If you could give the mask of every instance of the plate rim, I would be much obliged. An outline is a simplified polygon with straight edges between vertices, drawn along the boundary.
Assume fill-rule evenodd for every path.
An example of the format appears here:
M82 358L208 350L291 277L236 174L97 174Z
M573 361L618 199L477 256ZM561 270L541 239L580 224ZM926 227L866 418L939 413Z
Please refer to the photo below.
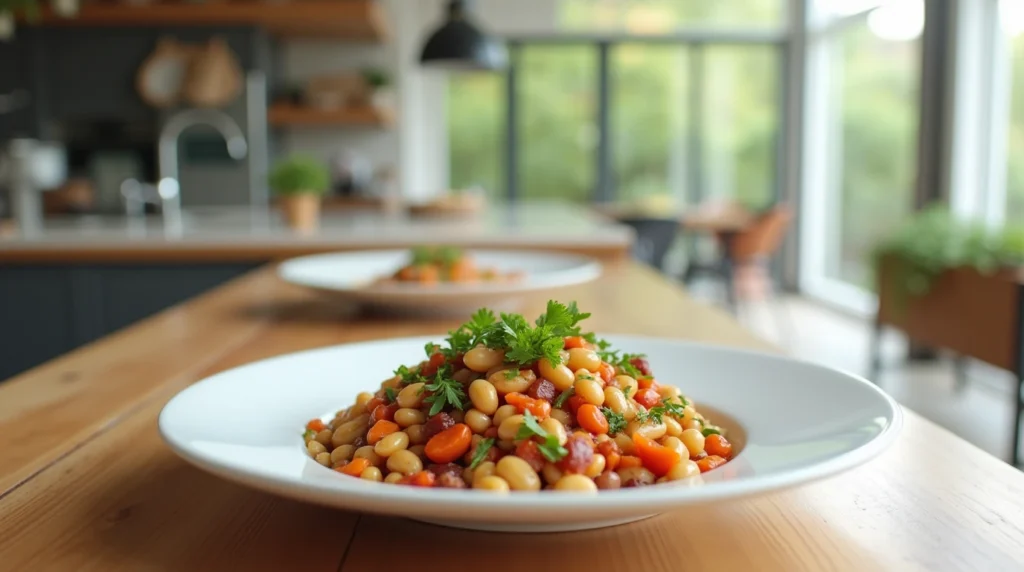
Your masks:
M485 515L501 509L509 522L522 521L539 510L573 509L576 521L592 514L638 514L642 512L661 512L682 507L768 494L823 480L851 470L876 458L893 444L900 434L904 424L902 406L882 389L862 376L845 370L773 352L662 336L605 333L600 336L619 340L672 342L701 350L744 354L776 361L793 362L846 376L880 398L888 407L888 424L869 441L854 449L808 466L758 478L716 482L706 486L691 487L668 484L600 492L600 503L580 503L582 499L594 500L594 496L570 495L545 492L498 495L467 489L396 487L380 483L356 481L343 488L322 485L313 481L243 471L191 451L169 434L166 425L172 406L182 395L194 391L203 383L240 370L273 361L293 359L309 354L376 344L383 342L418 344L437 339L438 335L430 336L384 337L348 343L319 346L269 357L230 368L199 380L178 392L166 402L158 417L158 429L162 439L183 460L214 475L267 492L322 505L381 514L403 515L410 509L417 511L442 507L451 511L453 500L469 503ZM480 521L494 521L486 518L473 518ZM302 452L297 442L296 453ZM379 506L364 507L382 502Z

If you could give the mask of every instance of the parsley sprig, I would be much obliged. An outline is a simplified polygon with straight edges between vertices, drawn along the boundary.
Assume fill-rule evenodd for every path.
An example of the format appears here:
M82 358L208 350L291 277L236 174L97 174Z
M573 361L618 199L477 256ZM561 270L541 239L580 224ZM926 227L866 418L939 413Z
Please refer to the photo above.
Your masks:
M443 366L437 372L433 382L424 386L423 391L430 390L433 394L425 398L423 402L432 404L429 412L430 416L436 415L447 407L463 410L467 398L461 383L451 378L450 366Z
M568 398L574 395L574 387L570 387L563 391L555 400L553 404L555 408L561 408L564 404Z
M601 410L605 417L609 425L608 434L613 435L618 433L625 429L627 422L623 414L614 412L614 411L607 407L603 407Z
M685 405L678 403L671 402L667 398L662 400L660 404L653 407L649 410L645 412L642 411L638 412L637 418L642 424L649 420L656 424L663 422L663 415L668 415L679 418L683 417Z
M418 370L413 370L402 364L394 373L398 376L402 385L408 385L419 382L426 382L427 380L424 376L420 374Z
M495 316L491 310L483 308L473 314L468 322L461 325L458 329L450 331L446 340L448 347L441 350L447 357L452 357L456 354L468 352L479 344L490 346L495 346L500 342L501 328Z
M635 378L639 378L643 376L641 371L630 362L634 359L647 357L643 354L635 354L621 353L617 350L598 349L598 354L604 361L614 366L621 372Z
M487 456L488 451L490 450L495 443L495 438L486 438L478 444L471 462L468 468L472 470L476 468Z
M579 323L591 315L579 311L575 302L566 305L553 301L549 301L545 313L538 317L533 327L522 315L501 313L502 335L493 340L506 348L506 360L525 365L545 357L553 364L561 364L560 353L564 346L564 338L568 336L577 336L581 334Z
M393 388L389 387L388 386L385 390L386 402L389 403L395 403L397 399L397 396Z
M538 451L550 462L556 462L566 456L568 452L565 448L560 445L557 436L549 433L541 427L536 418L528 409L524 413L524 420L516 435L516 440L529 439L537 435L541 440L538 444Z

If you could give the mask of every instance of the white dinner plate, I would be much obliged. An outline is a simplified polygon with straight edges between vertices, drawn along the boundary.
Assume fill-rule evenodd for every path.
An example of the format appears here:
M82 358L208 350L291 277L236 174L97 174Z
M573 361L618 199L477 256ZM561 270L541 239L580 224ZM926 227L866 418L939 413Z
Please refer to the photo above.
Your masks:
M466 315L480 307L489 307L498 310L513 310L526 293L586 283L600 277L601 265L595 260L585 256L556 252L519 250L466 250L479 266L493 268L502 273L523 272L522 280L507 282L456 284L444 283L429 285L402 283L376 284L379 278L392 274L407 262L410 256L409 249L344 252L304 256L284 261L278 268L278 275L287 282L325 292L335 297L376 307L435 314L451 314Z
M336 410L349 406L360 391L375 391L398 365L418 363L428 338L403 338L315 349L260 361L217 374L182 391L165 406L158 421L161 434L170 447L187 461L221 477L276 494L338 508L402 516L463 528L533 532L586 529L624 523L681 507L757 495L827 477L871 460L894 440L903 422L899 406L889 396L862 378L820 366L777 356L665 339L614 335L605 338L624 351L645 353L658 380L677 385L712 422L723 426L738 452L729 463L688 481L586 494L517 491L505 496L474 490L412 487L373 482L342 475L318 464L307 455L301 435L308 420L320 416L328 421Z

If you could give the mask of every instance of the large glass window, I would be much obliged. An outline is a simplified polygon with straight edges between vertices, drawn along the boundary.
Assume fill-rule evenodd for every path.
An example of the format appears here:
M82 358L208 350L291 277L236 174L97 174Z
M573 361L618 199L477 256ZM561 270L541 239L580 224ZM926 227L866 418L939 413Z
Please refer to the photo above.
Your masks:
M519 196L523 198L553 198L584 202L591 198L596 181L596 151L599 135L596 121L597 105L597 51L590 45L546 45L525 45L518 49L517 119Z
M838 211L838 228L830 236L827 276L862 287L871 287L870 252L880 238L894 230L914 207L914 182L918 112L919 58L917 41L891 41L879 38L866 24L857 24L843 31L837 45L834 81L838 83L839 140L835 141L838 151L839 187L830 191L836 194L832 207Z
M699 141L702 148L700 154L700 196L733 199L755 209L767 207L774 201L779 115L778 85L780 65L777 50L769 46L709 46L703 50L700 84L702 88Z
M687 150L689 97L688 71L691 67L687 49L676 46L641 44L624 44L613 47L610 54L611 76L610 100L612 150L614 161L616 199L635 200L658 196L670 197L674 202L684 202L688 194Z
M1005 221L1010 224L1024 225L1024 35L1021 30L1010 29L1014 35L1011 40L1012 58L1012 77L1010 121L1008 127L1008 148L1006 190ZM1024 7L1022 7L1020 16L1024 16Z
M611 30L641 35L667 34L683 28L706 27L763 27L780 26L785 22L785 0L560 0L560 17L564 28L572 30Z
M486 194L497 197L505 197L505 169L506 105L505 101L506 85L504 75L492 73L454 74L449 80L448 89L447 123L449 152L450 186L455 189L475 187L482 189Z
M852 17L814 36L808 60L807 132L801 242L805 255L801 262L801 286L807 292L858 311L872 311L872 251L876 243L896 228L915 207L914 190L919 113L918 92L920 81L919 20L897 10L896 17L884 12L882 20L871 12Z

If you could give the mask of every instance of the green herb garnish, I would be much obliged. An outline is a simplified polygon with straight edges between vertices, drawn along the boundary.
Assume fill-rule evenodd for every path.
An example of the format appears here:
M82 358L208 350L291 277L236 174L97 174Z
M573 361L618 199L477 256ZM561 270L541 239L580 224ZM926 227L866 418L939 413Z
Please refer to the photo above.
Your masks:
M598 350L598 355L606 362L614 366L621 372L632 377L637 378L642 377L642 372L635 366L631 362L632 359L642 358L646 357L645 354L635 354L621 353L617 350L605 350Z
M676 417L682 417L684 414L684 407L682 404L670 402L666 397L660 404L653 407L649 410L645 412L639 412L637 418L642 422L651 421L657 424L663 422L663 416L667 414Z
M538 450L548 461L553 463L558 461L565 457L569 452L559 444L557 436L548 434L544 439L544 441L538 444Z
M486 438L478 444L471 462L468 468L472 470L476 468L486 457L488 452L495 443L495 438Z
M535 436L539 437L543 440L538 443L538 450L549 462L556 462L568 454L567 450L559 444L557 436L550 434L540 426L537 420L528 409L524 414L524 421L517 432L515 440L520 440L529 439Z
M707 437L713 434L722 435L720 428L712 426L705 426L701 431L704 436Z
M511 369L505 370L504 375L505 379L510 380L514 379L519 376L520 372L518 368L509 368Z
M517 314L501 314L502 336L495 336L494 342L506 348L506 359L519 364L529 364L544 357L556 365L561 363L560 353L564 346L564 337L580 335L579 322L587 318L591 314L579 312L575 302L565 305L549 300L545 313L538 317L533 327L522 316Z
M574 394L574 387L570 387L565 390L558 396L554 402L554 407L561 408L568 398Z
M426 378L417 371L412 370L406 366L402 365L394 372L396 376L398 376L402 385L408 385L414 383L427 381Z
M420 392L430 390L433 394L425 398L423 402L432 404L429 415L433 416L442 411L446 406L463 410L466 396L461 383L449 377L450 369L447 365L439 369L433 382L424 386Z
M393 388L389 387L384 390L385 391L386 401L388 403L392 403L396 402L397 397L395 392Z
M448 357L454 357L455 354L468 352L479 344L490 346L496 346L501 345L494 338L500 337L501 329L492 311L484 308L474 313L469 321L463 324L458 328L449 332L449 336L445 339L450 348L440 350Z
M310 429L306 429L303 433L302 436L305 442L313 438L316 434L317 433Z
M624 395L628 398L629 397L633 390L633 389L632 385L628 385L622 390Z
M609 427L608 434L613 435L618 433L625 429L627 422L622 413L617 413L607 407L603 407L601 410L607 420Z

